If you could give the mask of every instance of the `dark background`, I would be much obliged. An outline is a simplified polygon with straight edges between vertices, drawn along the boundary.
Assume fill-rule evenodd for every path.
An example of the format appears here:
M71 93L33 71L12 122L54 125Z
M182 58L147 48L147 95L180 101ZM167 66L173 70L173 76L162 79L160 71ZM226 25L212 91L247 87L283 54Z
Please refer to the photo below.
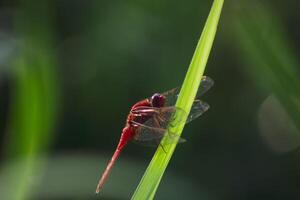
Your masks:
M58 199L98 199L93 193L98 180L115 148L129 110L134 103L157 92L162 92L181 85L211 6L212 1L136 1L52 0L44 1L31 0L23 1L1 0L0 7L0 135L1 140L0 199ZM294 200L300 198L299 186L300 178L300 124L299 35L300 3L296 1L265 0L261 1L225 1L217 33L205 73L214 79L216 85L202 98L212 106L208 112L185 127L183 135L187 142L178 146L158 189L155 199L260 200ZM130 199L156 149L130 144L123 152L100 195L100 199Z

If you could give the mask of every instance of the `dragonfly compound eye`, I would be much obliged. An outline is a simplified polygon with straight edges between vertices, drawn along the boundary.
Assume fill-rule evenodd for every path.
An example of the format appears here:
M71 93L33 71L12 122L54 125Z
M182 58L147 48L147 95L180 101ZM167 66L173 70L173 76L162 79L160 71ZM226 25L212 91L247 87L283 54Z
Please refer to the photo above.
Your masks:
M151 103L153 107L163 107L165 103L165 99L166 99L164 95L158 93L154 93L156 94L152 95L151 99Z

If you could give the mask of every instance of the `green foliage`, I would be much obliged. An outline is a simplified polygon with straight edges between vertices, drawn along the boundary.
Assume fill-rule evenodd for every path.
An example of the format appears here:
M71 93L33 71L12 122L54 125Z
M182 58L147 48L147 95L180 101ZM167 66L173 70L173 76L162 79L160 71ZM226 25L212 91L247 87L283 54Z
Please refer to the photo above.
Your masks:
M32 185L40 175L41 169L41 163L37 161L40 155L46 152L52 140L52 132L54 127L56 116L56 100L58 91L55 70L55 63L53 49L51 46L51 30L49 21L49 11L44 2L30 1L25 3L15 21L15 26L19 33L23 37L23 42L19 54L13 61L14 65L11 71L13 78L13 98L11 110L11 121L9 129L9 141L7 145L7 154L9 160L17 160L19 164L19 169L15 172L8 191L9 199L16 200L21 200L29 198ZM39 8L37 13L35 8Z
M296 124L300 129L300 91L299 78L300 72L298 68L299 64L293 51L282 21L275 15L276 12L266 5L261 2L248 2L242 1L241 4L242 5L238 13L239 17L234 17L235 21L234 26L234 35L236 35L239 46L242 50L244 59L248 64L248 71L252 74L256 81L262 88L275 94Z

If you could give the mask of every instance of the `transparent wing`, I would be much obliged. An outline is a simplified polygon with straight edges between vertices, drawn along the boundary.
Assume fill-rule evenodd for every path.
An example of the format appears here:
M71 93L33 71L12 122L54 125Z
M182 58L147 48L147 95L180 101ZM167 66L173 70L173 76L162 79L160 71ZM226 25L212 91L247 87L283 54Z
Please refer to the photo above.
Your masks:
M207 103L200 100L195 100L192 106L190 113L187 117L187 119L185 122L184 120L186 116L186 112L179 108L173 107L164 107L160 108L148 107L140 107L132 112L137 113L147 113L147 114L151 113L151 116L141 123L140 124L140 120L134 120L130 122L137 127L136 133L134 139L143 143L148 143L157 145L166 133L167 135L167 142L171 143L178 142L184 142L185 140L179 137L168 129L169 126L175 126L181 123L188 123L200 116L209 109L209 105Z
M157 145L166 134L166 143L180 143L186 141L167 129L169 125L174 125L183 121L183 119L187 114L181 109L180 109L173 106L169 107L163 107L159 108L151 107L139 107L133 110L131 114L137 114L137 116L147 117L147 119L141 123L139 122L142 121L138 117L130 122L132 125L137 127L134 138L135 140L149 145L153 144ZM143 116L143 112L147 114Z
M205 93L214 85L214 80L207 76L203 76L198 90L195 99L198 99ZM180 91L180 87L177 87L163 93L161 94L164 95L166 98L166 106L174 106L176 102Z
M196 99L193 104L190 112L187 118L186 123L188 123L200 116L209 109L210 105L205 102L200 100L201 99Z
M134 139L140 143L148 145L158 145L163 137L166 136L166 142L169 143L181 143L186 141L186 140L169 131L169 130L157 127L149 126L142 124L137 123L133 122L137 125L138 125L138 129L136 131L136 135L135 133Z
M214 83L213 79L207 76L203 76L199 87L198 90L196 97L197 98L198 98L208 91L214 84Z

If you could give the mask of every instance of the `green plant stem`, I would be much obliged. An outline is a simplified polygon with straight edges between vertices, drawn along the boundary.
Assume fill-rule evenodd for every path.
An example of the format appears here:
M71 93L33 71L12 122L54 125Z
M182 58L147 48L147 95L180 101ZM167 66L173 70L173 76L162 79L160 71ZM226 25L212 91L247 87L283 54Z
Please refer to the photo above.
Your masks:
M212 46L221 12L224 0L215 0L213 4L209 15L197 46L184 81L177 101L175 106L183 109L185 113L189 113L199 87ZM134 194L133 195L132 200L153 199L161 179L166 168L171 158L176 147L176 144L166 144L163 139L162 144L164 146L165 152L162 148L158 148L143 177ZM179 135L180 136L184 127L184 122L174 127L169 128L170 131ZM185 119L186 121L187 115L183 116L176 116Z

